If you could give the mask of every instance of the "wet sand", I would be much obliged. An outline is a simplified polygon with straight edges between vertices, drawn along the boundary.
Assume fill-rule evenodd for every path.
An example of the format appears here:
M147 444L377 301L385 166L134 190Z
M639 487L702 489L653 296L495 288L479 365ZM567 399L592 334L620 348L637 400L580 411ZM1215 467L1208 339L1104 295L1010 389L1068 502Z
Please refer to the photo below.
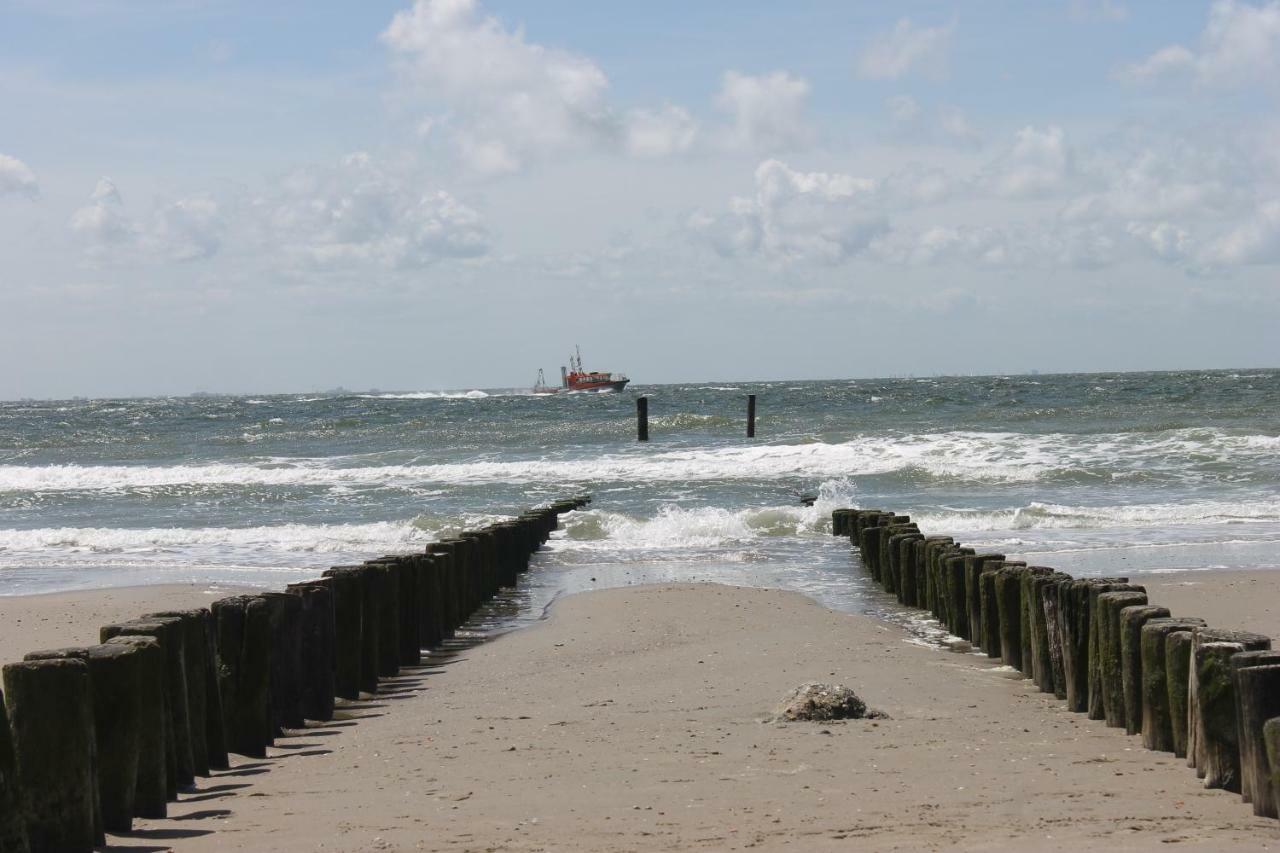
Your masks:
M1182 760L1141 749L1139 740L1074 714L982 657L921 648L898 628L868 617L831 612L794 593L711 585L668 585L593 592L563 599L547 621L405 673L368 701L344 706L339 720L282 738L266 761L239 760L172 806L169 820L140 822L131 837L112 836L115 849L235 850L918 850L1132 849L1251 850L1280 848L1280 823L1254 817L1236 795L1204 790ZM91 641L98 624L156 609L205 602L232 590L189 587L146 588L0 599L0 649L10 661L29 648ZM1156 603L1221 624L1280 635L1276 604L1280 573L1194 573L1143 577ZM782 724L763 721L790 690L807 680L849 684L888 720Z

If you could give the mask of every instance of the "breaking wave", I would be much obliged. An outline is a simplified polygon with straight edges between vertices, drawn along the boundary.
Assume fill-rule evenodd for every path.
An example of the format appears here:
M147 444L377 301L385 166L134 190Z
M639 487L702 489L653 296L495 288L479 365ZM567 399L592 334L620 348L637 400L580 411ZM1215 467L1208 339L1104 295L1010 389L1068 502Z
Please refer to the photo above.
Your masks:
M1118 481L1247 484L1256 476L1272 477L1280 450L1280 436L1233 434L1217 429L1193 429L1154 434L1123 433L1098 435L955 432L923 435L863 437L841 443L776 444L653 452L634 450L579 457L347 467L334 458L271 458L252 463L230 462L177 466L119 465L0 465L0 492L143 490L177 486L372 486L413 487L425 484L554 483L758 481L896 475L912 480L993 483L1098 483Z

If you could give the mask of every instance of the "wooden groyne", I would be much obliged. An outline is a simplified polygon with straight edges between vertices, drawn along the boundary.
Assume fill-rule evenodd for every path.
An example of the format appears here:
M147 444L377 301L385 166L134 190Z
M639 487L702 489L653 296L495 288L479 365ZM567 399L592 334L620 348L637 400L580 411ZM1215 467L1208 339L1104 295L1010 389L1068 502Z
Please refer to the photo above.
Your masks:
M378 690L379 682L422 662L423 651L441 646L501 589L512 587L557 526L560 514L584 507L591 499L578 496L430 545L424 553L395 555L330 569L319 578L289 585L285 591L233 596L215 601L210 608L147 614L131 621L102 626L98 645L31 652L23 661L4 665L0 704L0 853L81 853L104 843L106 831L129 832L134 817L158 818L194 779L228 767L228 753L259 759L285 730L333 719L336 698L355 700Z
M836 509L832 515L832 534L848 538L871 577L905 606L925 610L948 631L1021 673L1041 690L1065 701L1069 709L1141 737L1144 747L1184 757L1207 787L1237 792L1258 816L1280 816L1280 654L1265 635L1212 627L1196 617L1173 617L1169 610L1149 602L1144 588L1117 577L1076 579L1066 573L966 547L947 536L928 536L906 515L872 509Z

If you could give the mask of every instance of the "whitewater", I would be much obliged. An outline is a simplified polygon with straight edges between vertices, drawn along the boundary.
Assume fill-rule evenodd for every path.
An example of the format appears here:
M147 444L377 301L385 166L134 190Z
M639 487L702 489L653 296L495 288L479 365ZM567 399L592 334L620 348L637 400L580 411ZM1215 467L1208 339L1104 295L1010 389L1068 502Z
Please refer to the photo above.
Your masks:
M830 510L842 506L884 506L907 511L925 527L1081 574L1184 568L1273 567L1280 558L1280 371L1255 371L916 378L811 382L711 382L637 387L650 399L650 443L634 442L634 393L545 397L505 390L420 391L104 400L0 402L0 594L183 580L276 584L327 566L419 547L467 527L515 515L529 505L583 490L596 496L590 509L571 514L539 562L551 577L577 578L572 584L709 578L829 592L849 561L828 537ZM744 438L745 394L759 396L758 437ZM818 497L813 507L801 506L800 493Z

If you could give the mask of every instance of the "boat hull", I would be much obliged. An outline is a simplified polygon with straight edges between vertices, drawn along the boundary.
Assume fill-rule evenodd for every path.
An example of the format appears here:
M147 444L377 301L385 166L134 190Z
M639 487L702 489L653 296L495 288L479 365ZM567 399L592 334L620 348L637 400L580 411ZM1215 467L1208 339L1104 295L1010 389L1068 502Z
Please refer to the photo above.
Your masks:
M569 384L565 390L572 392L620 392L628 383L630 379L619 379L621 380L578 382Z

